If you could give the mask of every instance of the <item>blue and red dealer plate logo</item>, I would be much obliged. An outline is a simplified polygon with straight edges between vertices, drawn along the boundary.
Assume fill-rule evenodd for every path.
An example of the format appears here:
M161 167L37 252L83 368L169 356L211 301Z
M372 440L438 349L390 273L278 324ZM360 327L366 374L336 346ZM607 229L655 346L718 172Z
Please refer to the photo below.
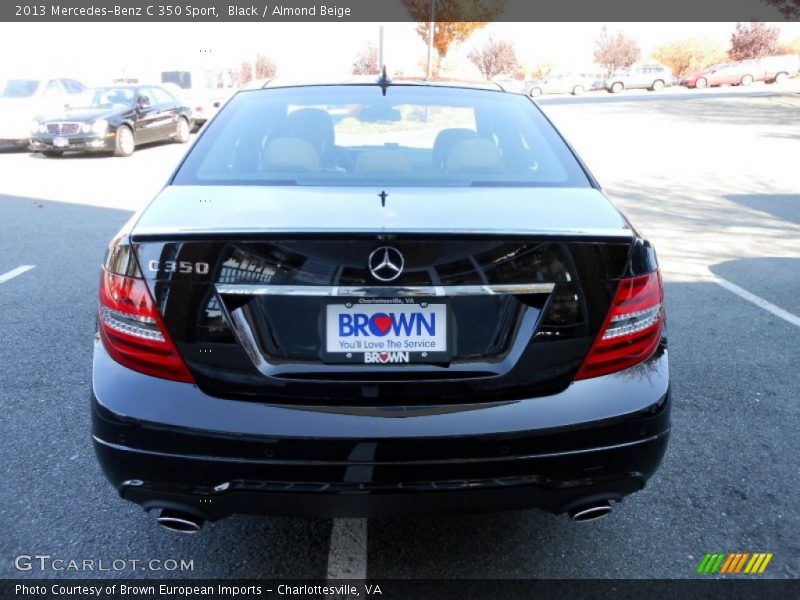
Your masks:
M447 304L371 302L367 299L359 302L344 304L328 304L326 308L325 347L326 352L350 359L357 355L364 354L364 362L382 363L409 362L409 353L441 353L447 351Z

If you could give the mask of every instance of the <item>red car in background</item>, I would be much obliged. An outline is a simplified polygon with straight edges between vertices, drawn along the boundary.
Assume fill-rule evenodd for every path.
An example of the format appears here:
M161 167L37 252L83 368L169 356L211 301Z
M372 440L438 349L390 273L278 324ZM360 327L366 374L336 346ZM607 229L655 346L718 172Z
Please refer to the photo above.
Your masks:
M749 65L743 63L750 63L753 61L741 61L733 63L725 63L712 66L699 73L685 77L681 82L681 85L691 88L703 88L724 85L748 85L752 83L756 80L756 76L752 73Z
M748 85L756 81L764 81L768 83L779 83L789 78L797 75L800 68L800 56L794 55L783 55L726 63L718 64L682 79L681 85L690 88L701 88L725 85Z

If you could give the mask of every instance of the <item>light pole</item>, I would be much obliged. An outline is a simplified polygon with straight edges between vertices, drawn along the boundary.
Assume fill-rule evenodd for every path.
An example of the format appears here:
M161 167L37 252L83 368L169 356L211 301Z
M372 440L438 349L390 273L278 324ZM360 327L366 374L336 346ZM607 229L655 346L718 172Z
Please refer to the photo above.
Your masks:
M428 44L427 67L426 80L430 80L432 76L433 56L433 52L435 28L435 10L436 0L430 0L431 3L430 8L430 18L429 25Z

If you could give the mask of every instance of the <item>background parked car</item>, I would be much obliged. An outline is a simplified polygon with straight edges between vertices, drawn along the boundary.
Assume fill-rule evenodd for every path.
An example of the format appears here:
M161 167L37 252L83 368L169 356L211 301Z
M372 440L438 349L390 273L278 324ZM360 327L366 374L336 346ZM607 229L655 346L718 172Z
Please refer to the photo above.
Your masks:
M527 85L528 94L533 97L544 94L565 93L569 93L577 95L589 90L593 89L593 84L596 79L595 74L575 73L559 73L548 76L546 79L532 81Z
M645 65L631 68L625 71L617 73L606 79L604 87L610 92L617 93L625 89L648 89L652 91L656 91L668 86L672 86L673 77L670 69L663 65Z
M188 104L192 111L192 118L197 125L201 125L214 116L221 105L225 103L235 91L235 84L230 71L224 69L194 68L185 70L162 71L160 75L162 85L176 96Z
M779 83L798 74L800 67L800 55L783 55L718 64L686 77L681 81L681 85L691 88L701 88L728 85L748 85L757 81L764 81L768 83Z
M797 76L800 71L800 55L780 55L776 56L765 57L758 60L755 67L758 78L768 83L780 83L790 78Z
M731 85L734 81L734 73L732 69L733 63L717 64L682 78L681 85L688 88L696 88L700 89L708 87L723 85Z
M180 143L188 142L192 124L190 108L162 88L155 86L112 86L87 90L70 103L67 108L35 120L30 144L33 151L41 152L47 156L59 156L65 151L112 151L118 156L130 156L138 144L171 139Z
M492 79L492 83L493 82L501 86L504 90L513 92L517 93L524 92L525 88L525 83L519 80L509 77L500 77Z
M0 80L0 144L27 145L30 137L31 123L35 117L45 112L49 112L60 108L72 98L86 89L82 83L73 79L61 78L32 78L12 78Z

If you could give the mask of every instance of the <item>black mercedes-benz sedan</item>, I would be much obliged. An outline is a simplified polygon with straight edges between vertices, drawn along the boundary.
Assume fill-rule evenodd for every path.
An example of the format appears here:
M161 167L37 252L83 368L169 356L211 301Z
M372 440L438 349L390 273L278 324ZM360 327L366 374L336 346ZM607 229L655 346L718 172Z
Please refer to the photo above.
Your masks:
M398 82L325 85L272 84L237 93L201 133L165 187L111 242L102 270L91 398L95 447L102 468L121 496L159 514L159 523L179 531L196 532L204 522L237 513L367 517L407 513L535 507L582 521L604 516L627 495L642 489L664 456L670 427L669 381L662 282L653 247L606 198L592 175L532 100L522 94L467 85Z
M181 143L188 143L192 126L191 109L162 88L155 86L114 86L86 90L68 104L62 113L38 117L32 122L30 146L31 150L52 157L59 156L66 151L95 152L112 152L118 156L130 156L138 145L158 141L171 140Z

